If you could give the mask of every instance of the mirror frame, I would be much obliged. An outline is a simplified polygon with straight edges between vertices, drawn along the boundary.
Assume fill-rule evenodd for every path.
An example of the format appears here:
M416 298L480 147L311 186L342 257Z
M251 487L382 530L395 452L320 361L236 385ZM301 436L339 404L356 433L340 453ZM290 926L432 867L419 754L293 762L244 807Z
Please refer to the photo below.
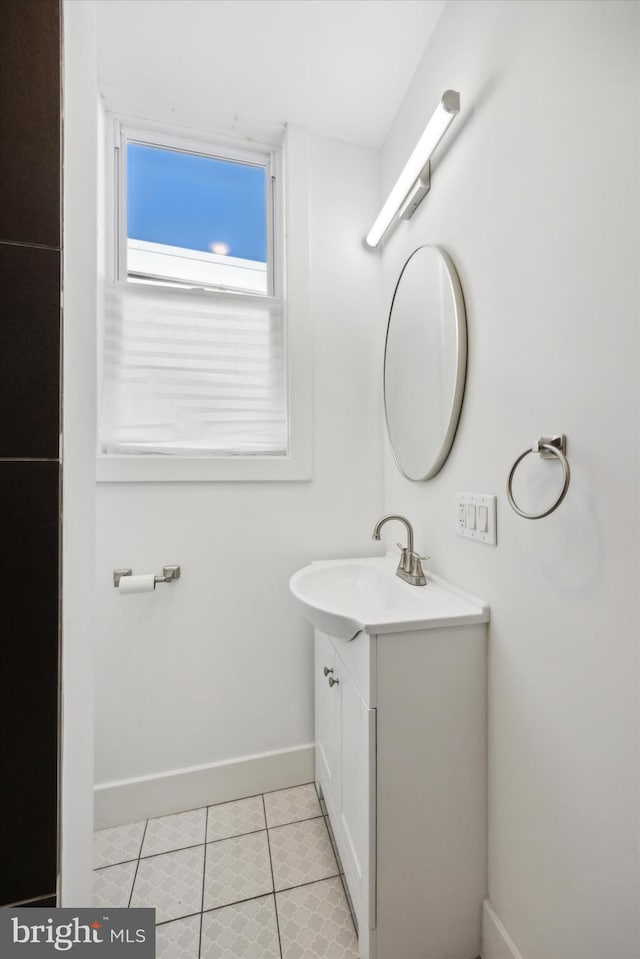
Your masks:
M383 373L383 390L386 430L395 464L403 476L413 482L423 482L432 478L441 470L451 450L459 422L465 389L467 365L467 329L465 305L460 281L454 265L448 254L439 246L431 244L424 244L412 252L404 264L395 287L390 309L385 342ZM451 294L453 298L457 356L455 382L446 431L438 453L432 465L423 476L410 476L399 462L394 447L390 429L387 405L387 355L394 303L404 274L413 257L423 249L433 249L442 259L445 266Z

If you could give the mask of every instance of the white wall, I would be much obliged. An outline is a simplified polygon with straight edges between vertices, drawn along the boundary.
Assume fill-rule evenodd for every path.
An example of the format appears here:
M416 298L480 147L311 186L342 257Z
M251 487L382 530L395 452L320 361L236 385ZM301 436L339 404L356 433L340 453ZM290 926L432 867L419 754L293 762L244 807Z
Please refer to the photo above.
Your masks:
M364 225L374 216L379 188L376 152L312 135L310 139L310 299L314 336L313 480L307 483L98 484L97 493L97 599L100 616L96 677L96 780L99 784L307 744L312 741L312 631L295 608L286 588L290 574L313 558L371 554L370 534L382 501L379 375L382 342L371 333L380 314L380 264L361 247ZM121 597L112 585L112 569L125 566L150 573L171 562L182 565L182 580L148 595Z
M431 192L410 223L401 225L384 250L384 304L387 309L402 262L419 244L436 242L450 253L459 270L468 311L469 369L463 412L452 455L437 478L419 485L402 478L385 447L385 508L406 514L415 524L418 546L431 555L430 568L487 599L491 606L489 711L490 788L489 889L492 904L524 959L630 959L637 956L638 747L638 5L634 2L554 2L449 0L383 150L384 188L388 190L441 94L447 87L461 91L462 111L435 158ZM542 433L566 432L573 481L566 500L554 515L537 523L520 519L507 505L504 486L512 461ZM456 537L454 495L461 490L498 494L498 547L493 548ZM533 472L521 495L539 506Z
M81 4L66 1L63 6L64 46L64 135L63 284L64 298L63 439L62 619L61 846L60 906L91 906L91 881L93 865L93 664L95 525L95 363L97 154L97 114L96 3L88 0Z

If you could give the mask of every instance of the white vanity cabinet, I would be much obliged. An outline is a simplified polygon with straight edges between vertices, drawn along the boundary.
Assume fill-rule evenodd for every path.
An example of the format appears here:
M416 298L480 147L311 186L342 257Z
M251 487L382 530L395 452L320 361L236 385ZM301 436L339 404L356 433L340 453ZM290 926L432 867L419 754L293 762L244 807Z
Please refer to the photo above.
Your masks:
M316 780L326 803L357 919L361 959L475 959L480 953L481 906L486 890L486 622L369 635L364 631L348 642L315 629Z

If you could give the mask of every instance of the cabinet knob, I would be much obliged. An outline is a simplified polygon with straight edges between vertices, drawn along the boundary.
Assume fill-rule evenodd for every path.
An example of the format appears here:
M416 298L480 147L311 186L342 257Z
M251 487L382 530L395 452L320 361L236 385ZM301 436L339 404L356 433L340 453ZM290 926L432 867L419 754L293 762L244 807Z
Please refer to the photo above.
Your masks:
M334 669L325 666L323 670L324 675L326 678L329 674L334 672Z
M332 687L335 685L339 684L339 680L334 678L330 676L328 680L329 686Z

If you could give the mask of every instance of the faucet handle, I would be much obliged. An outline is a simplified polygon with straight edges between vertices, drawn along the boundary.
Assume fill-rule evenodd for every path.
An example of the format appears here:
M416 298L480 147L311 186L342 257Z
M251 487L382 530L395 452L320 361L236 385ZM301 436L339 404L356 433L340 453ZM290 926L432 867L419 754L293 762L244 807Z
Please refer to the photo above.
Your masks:
M419 554L413 553L410 555L409 570L414 585L426 585L426 579L422 565L421 560L429 557L421 557Z
M408 548L399 543L396 544L400 550L401 554L399 562L399 567L408 572L410 571L411 565L411 555L409 552Z
M419 554L414 552L412 555L416 557L421 560L426 560L430 559L430 556L426 555ZM395 545L403 552L407 549L400 542Z

